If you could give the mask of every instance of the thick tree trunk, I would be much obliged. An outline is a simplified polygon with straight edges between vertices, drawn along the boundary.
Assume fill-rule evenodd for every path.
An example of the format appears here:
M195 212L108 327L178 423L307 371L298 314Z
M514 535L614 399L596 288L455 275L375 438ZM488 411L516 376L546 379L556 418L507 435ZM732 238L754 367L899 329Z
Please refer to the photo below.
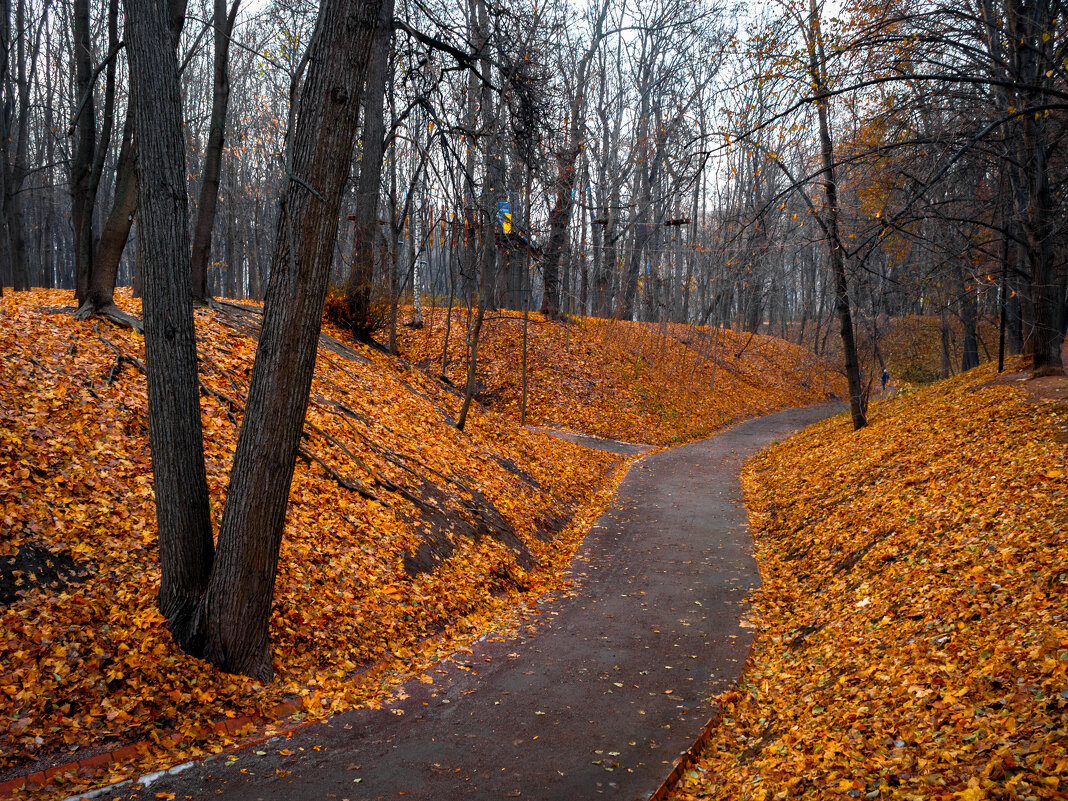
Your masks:
M1025 203L1021 226L1024 237L1027 267L1030 273L1032 312L1031 343L1034 376L1062 374L1060 316L1063 287L1054 257L1054 207L1049 175L1052 134L1045 113L1025 113L1019 118L1022 152L1019 161L1024 184L1021 188ZM1013 0L1007 7L1009 41L1014 57L1014 67L1021 85L1021 99L1026 106L1040 107L1048 101L1049 80L1060 61L1054 51L1056 6L1049 0Z
M273 673L269 643L269 619L288 497L315 364L322 311L338 230L338 213L351 162L362 88L382 0L324 0L309 47L309 70L301 93L295 131L290 131L290 179L284 192L261 332L243 424L239 436L220 533L216 564L203 605L204 656L221 668L267 681Z
M4 62L0 67L0 95L6 108L2 115L0 153L3 159L0 169L4 173L0 183L0 201L3 205L3 218L0 222L0 227L6 224L7 230L8 263L12 285L15 291L28 291L31 284L25 232L26 228L23 186L28 170L28 152L30 104L30 77L27 72L25 0L18 0L16 7L15 27L17 38L11 42L10 11L6 0L0 6L4 18L0 23L0 46L5 57ZM12 61L10 55L13 44L15 53L14 61L15 73L13 86L11 71ZM11 118L17 94L18 105L17 121Z
M104 174L114 125L114 109L116 82L116 62L120 44L118 34L118 0L108 0L108 50L102 123L99 140L96 135L92 103L93 90L87 83L84 92L76 102L85 102L77 122L78 150L74 165L78 185L72 184L72 193L77 193L76 202L72 209L75 234L76 274L76 300L81 304L77 317L84 320L95 312L107 311L116 322L137 325L111 304L114 282L112 276L110 290L101 288L109 280L108 275L97 276L96 253L98 246L94 229L95 210L99 186ZM81 174L84 166L81 162L83 152L92 155L87 174ZM106 295L106 302L98 306L92 299L94 285L98 295ZM90 65L79 62L79 70Z
M560 262L569 239L569 230L574 204L573 196L576 162L583 145L585 126L585 105L584 100L586 67L594 52L591 47L580 61L574 93L569 111L570 121L568 140L561 152L557 154L556 200L549 216L550 230L542 264L544 291L540 312L551 318L560 317L559 296Z
M354 226L352 266L346 285L346 302L354 336L369 337L379 321L372 307L372 290L374 282L375 244L378 233L378 210L385 140L384 99L387 76L391 61L390 54L394 0L383 0L367 75L362 135L363 143L354 212Z
M214 36L213 93L208 138L202 171L202 181L197 210L197 217L193 235L191 264L193 298L205 302L211 297L207 275L219 190L230 88L228 64L230 41L240 0L235 0L227 14L226 0L214 0L214 13L215 27Z
M572 192L574 185L574 172L577 150L569 145L564 152L557 156L557 174L556 201L549 215L550 231L542 262L543 290L542 302L540 312L554 320L560 316L559 300L560 286L560 265L562 254L568 243L570 221L573 207Z
M574 189L576 181L576 163L584 145L586 127L585 122L585 97L588 66L600 42L602 25L607 8L605 3L589 46L580 60L577 71L574 90L569 111L569 127L568 140L561 152L557 154L557 169L556 198L554 206L550 211L550 231L542 266L544 289L541 312L552 319L560 316L559 287L560 262L569 239L569 229L574 207ZM565 280L565 292L570 288Z
M1048 158L1045 121L1036 115L1025 115L1022 119L1023 134L1027 149L1028 161L1025 167L1029 181L1027 213L1023 223L1028 261L1031 277L1031 294L1033 314L1033 373L1034 377L1063 374L1060 348L1063 337L1059 326L1061 287L1056 279L1057 273L1053 251L1053 204L1048 175Z
M11 176L8 166L13 160L10 150L13 137L11 127L11 115L0 112L0 297L4 286L8 282L14 258L10 226L11 211L10 204L12 195ZM11 79L9 70L11 42L10 7L9 0L0 0L0 52L3 56L0 60L0 109L8 107L12 90Z
M0 227L6 224L8 255L11 284L16 292L29 290L31 287L25 237L24 204L21 191L10 191L17 179L7 174L0 190L6 193L4 200L4 218L0 223ZM7 173L6 165L0 165L0 169Z
M143 307L149 411L149 427L160 551L161 581L158 603L182 649L196 653L195 616L212 567L213 539L204 461L189 263L185 149L177 56L177 45L185 12L180 0L125 0L127 45L131 78L131 107L138 144L138 261L143 280Z

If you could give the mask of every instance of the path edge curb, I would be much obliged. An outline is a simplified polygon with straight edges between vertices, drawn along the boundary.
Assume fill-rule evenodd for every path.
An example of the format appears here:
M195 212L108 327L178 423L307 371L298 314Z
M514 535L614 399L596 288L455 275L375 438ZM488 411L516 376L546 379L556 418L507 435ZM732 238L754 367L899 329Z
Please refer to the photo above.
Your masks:
M0 799L14 798L19 790L32 790L78 778L89 779L104 772L108 765L144 755L158 745L175 747L184 739L178 732L164 735L157 740L144 739L78 760L57 765L0 783ZM235 735L250 727L260 727L281 723L304 709L303 697L284 701L275 706L269 715L244 715L220 719L208 726L202 727L201 732L209 731L213 733ZM221 753L263 743L285 732L281 731L252 737L231 749L225 749ZM292 721L291 730L310 724L314 719ZM199 762L219 754L205 754L189 761ZM85 793L75 793L73 797L79 797Z
M717 703L711 715L698 736L689 748L676 759L669 774L649 797L648 801L664 801L674 789L682 775L696 762L698 757L709 741L712 733L722 720L722 706ZM752 666L753 657L759 635L759 631L750 644L744 664L737 678L732 685L726 692L730 692L738 688L743 676Z

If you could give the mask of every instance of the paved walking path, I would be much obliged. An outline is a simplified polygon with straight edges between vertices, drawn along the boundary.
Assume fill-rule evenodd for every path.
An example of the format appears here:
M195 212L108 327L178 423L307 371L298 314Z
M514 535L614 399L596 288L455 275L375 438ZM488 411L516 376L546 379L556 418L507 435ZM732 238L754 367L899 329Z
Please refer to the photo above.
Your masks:
M741 625L748 593L759 582L738 481L740 462L759 448L841 408L826 406L785 412L745 422L713 438L651 455L636 463L621 486L613 504L588 535L573 565L575 595L546 602L534 632L503 641L489 639L438 667L433 685L412 681L403 687L408 697L383 710L356 710L301 730L286 741L237 752L237 762L217 758L135 792L128 787L105 797L157 798L159 792L197 799L419 799L428 801L522 799L573 801L601 798L646 801L668 774L675 759L695 741L712 712L708 697L733 685L746 657L754 630Z

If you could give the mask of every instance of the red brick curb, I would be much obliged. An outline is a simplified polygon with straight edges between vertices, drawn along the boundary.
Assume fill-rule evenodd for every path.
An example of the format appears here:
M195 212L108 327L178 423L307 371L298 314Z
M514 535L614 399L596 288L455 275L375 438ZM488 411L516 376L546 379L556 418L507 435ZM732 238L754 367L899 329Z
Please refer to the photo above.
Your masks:
M164 735L158 742L143 740L120 747L114 750L49 768L0 783L0 798L13 798L20 789L32 790L56 782L68 781L78 778L90 778L103 772L111 764L146 755L156 744L177 746L183 739L179 734ZM299 700L287 700L277 705L269 716L252 716L246 715L218 720L210 727L215 733L235 735L245 728L284 720L302 709L304 704ZM263 743L275 735L254 738L242 743L241 747Z

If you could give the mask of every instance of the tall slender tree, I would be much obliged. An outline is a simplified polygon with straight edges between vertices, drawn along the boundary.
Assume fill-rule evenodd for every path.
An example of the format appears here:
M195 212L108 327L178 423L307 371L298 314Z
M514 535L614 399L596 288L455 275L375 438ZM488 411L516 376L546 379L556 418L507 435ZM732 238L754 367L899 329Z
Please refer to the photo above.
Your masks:
M193 296L196 300L205 301L210 298L208 272L219 191L230 94L229 59L230 45L240 1L233 0L228 11L226 0L214 0L213 30L214 34L213 81L212 103L210 113L208 139L201 174L201 188L193 234L191 263Z

